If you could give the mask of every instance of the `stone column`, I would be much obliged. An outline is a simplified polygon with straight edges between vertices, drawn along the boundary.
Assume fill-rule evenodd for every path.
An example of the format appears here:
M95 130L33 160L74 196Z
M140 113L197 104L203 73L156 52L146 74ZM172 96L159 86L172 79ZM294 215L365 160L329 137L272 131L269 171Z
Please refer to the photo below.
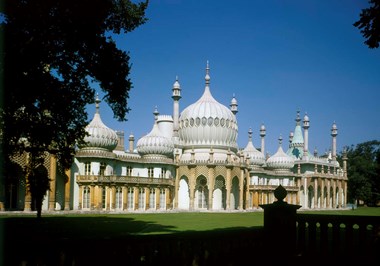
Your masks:
M190 170L189 184L190 200L190 210L194 210L194 204L195 186L195 181L196 183L195 176L195 168L193 167L191 167Z
M230 200L231 186L231 168L229 167L227 168L226 185L226 210L231 210L230 202L231 198Z
M327 191L326 200L326 208L331 208L330 199L331 182L328 178L326 181L327 181L327 189L326 193Z
M179 167L177 167L176 170L175 180L174 195L174 209L178 209L178 202L179 194L178 196L179 186L179 182L180 178Z
M147 187L144 188L145 192L145 206L144 210L148 210L150 206L150 189Z
M169 188L165 188L165 198L166 196L165 200L166 206L165 208L166 210L170 209L170 205L171 199L170 194L170 190Z
M83 192L83 186L81 185L79 185L79 191L78 195L79 193L78 204L78 209L81 210L82 208Z
M134 206L133 210L137 210L139 205L139 189L138 187L134 187Z
M334 208L335 210L336 206L336 183L337 182L333 181L333 185L332 188L333 186L333 191L332 204L332 208Z
M122 187L123 201L123 210L127 210L128 206L128 190L126 186L124 186Z
M257 191L254 191L253 194L253 207L258 208L259 204L259 196Z
M215 170L214 166L212 166L208 168L208 192L209 190L208 199L208 210L213 210L213 194L215 182L215 175L214 170Z
M70 210L70 198L71 180L71 170L69 169L65 171L66 178L65 189L65 197L64 210Z
M90 188L90 210L94 210L95 208L95 186L91 185L89 186Z
M239 196L239 205L238 209L241 210L245 209L244 208L243 203L244 196L243 198L244 188L244 170L242 169L240 170L239 187L239 191L240 189Z
M56 156L54 155L50 155L50 177L49 175L50 181L49 202L49 208L48 206L49 211L51 211L55 210L56 198L56 178L57 170L56 172L57 163Z
M316 178L314 178L314 207L312 208L317 209L318 207L318 179Z

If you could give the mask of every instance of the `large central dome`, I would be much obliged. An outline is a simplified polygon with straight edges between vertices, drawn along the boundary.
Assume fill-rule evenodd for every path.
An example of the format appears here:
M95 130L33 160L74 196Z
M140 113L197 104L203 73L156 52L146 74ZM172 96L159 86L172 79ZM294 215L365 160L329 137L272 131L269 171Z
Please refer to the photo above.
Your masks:
M204 148L211 147L225 149L230 149L233 151L237 151L237 145L236 141L237 137L238 129L237 121L235 115L225 106L216 101L211 94L209 85L210 83L209 68L207 64L205 80L206 84L204 92L200 99L183 110L179 119L179 136L185 148Z

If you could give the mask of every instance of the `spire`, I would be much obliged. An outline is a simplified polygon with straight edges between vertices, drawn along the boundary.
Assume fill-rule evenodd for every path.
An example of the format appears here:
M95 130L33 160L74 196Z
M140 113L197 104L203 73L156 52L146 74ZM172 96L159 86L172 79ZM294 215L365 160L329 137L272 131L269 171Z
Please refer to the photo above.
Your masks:
M252 141L252 134L253 132L251 127L250 126L248 133L249 142L250 141Z
M95 104L96 108L96 114L99 114L99 104L101 101L99 98L99 97L97 92L95 102L96 106Z
M155 120L156 121L157 121L159 113L156 105L154 111L155 112L153 112Z
M301 118L300 117L300 111L298 108L297 113L297 115L295 121L296 121L296 125L300 125Z
M209 65L209 61L207 60L206 68L206 72L205 81L207 87L210 83L210 77L209 72L210 70Z

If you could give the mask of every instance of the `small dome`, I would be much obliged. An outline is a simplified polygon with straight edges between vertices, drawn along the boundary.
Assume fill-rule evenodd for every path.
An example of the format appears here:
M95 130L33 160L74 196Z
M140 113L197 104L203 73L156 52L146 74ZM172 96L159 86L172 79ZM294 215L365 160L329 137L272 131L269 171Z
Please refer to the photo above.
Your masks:
M276 153L267 160L267 165L268 167L273 169L276 171L287 171L292 168L293 168L294 164L294 159L286 154L283 150L282 147L282 137L280 137L279 140L279 147Z
M140 139L138 141L136 147L138 152L141 156L154 155L172 156L174 150L174 146L173 142L162 134L159 129L157 123L155 123L150 133L149 133Z
M102 122L99 111L99 105L100 101L97 96L96 101L96 112L92 121L87 125L85 130L90 134L84 138L84 141L88 143L79 148L97 148L106 149L110 151L114 150L118 143L118 137L115 131L109 128Z
M253 144L252 139L252 129L250 128L248 132L249 134L249 140L247 146L243 149L243 153L245 157L248 157L249 155L249 160L250 164L254 165L258 165L262 166L265 162L265 158L264 154L256 149Z

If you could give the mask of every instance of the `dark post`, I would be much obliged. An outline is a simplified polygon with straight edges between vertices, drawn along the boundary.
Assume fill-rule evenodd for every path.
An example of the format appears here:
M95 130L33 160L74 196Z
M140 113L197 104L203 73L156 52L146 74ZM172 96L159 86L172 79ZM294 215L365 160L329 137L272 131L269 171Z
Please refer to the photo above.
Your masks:
M280 185L275 189L274 194L277 200L271 204L258 205L264 209L264 228L266 239L267 249L273 249L271 253L279 259L294 257L296 253L296 211L302 206L298 205L289 204L283 201L287 194L285 188ZM280 258L279 258L275 255L280 255Z

